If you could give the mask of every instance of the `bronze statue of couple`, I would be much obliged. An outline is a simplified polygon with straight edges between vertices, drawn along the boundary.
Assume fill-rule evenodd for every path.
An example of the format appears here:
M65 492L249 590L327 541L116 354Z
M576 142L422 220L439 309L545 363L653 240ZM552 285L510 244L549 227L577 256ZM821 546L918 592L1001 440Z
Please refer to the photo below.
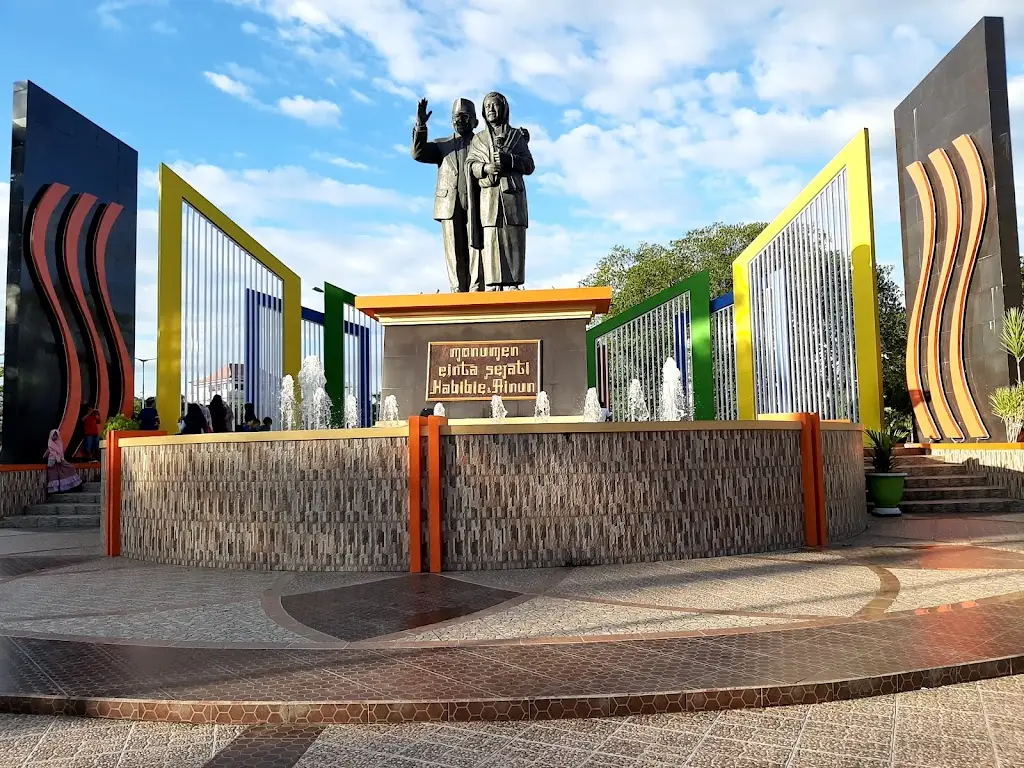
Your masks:
M525 283L525 257L528 216L524 176L532 174L535 166L529 148L529 133L524 129L509 126L509 103L503 94L491 92L483 100L484 129L474 135L478 122L473 101L460 98L454 102L452 112L454 136L428 141L427 122L431 115L426 98L419 101L413 134L412 156L417 161L438 166L433 219L440 221L450 284L452 292L516 289Z

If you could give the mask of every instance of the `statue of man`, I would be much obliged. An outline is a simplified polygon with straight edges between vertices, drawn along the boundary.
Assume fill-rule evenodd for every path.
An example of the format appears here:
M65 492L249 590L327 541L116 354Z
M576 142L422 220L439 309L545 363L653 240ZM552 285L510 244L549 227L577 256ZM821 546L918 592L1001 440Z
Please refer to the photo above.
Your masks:
M439 140L428 141L427 122L432 113L427 110L428 101L422 98L418 104L411 151L412 157L419 162L438 165L438 171L434 207L434 219L440 221L450 284L452 292L484 291L479 248L471 247L469 239L470 183L465 164L469 145L478 122L473 101L461 98L454 101L452 112L452 123L456 134Z
M509 126L509 107L507 99L501 93L493 92L485 97L482 110L487 129L475 134L469 149L468 166L478 189L478 196L471 195L471 201L470 246L480 248L485 283L490 290L521 287L525 281L526 232L528 225L527 199L524 176L532 174L536 167L528 146L529 134L523 129Z

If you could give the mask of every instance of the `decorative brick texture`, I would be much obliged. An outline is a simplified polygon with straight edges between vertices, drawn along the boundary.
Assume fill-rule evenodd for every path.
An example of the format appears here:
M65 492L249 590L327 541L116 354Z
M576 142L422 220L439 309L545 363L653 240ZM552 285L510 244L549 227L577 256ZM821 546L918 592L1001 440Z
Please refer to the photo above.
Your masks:
M404 571L409 567L408 510L408 459L406 438L384 437L377 438L141 446L124 446L122 456L122 555L162 563L270 570L357 571Z
M442 437L445 484L442 516L444 570L467 570L639 562L760 552L800 546L805 542L799 432L790 430L708 430L649 432L593 432L545 434L450 435Z
M967 444L961 448L936 450L930 455L936 460L948 463L964 464L972 474L984 475L989 485L1005 488L1010 497L1016 499L1024 499L1024 449L990 450L974 450Z
M9 471L0 471L0 518L20 513L27 506L44 502L47 496L45 488L46 484L46 472L44 467L29 469L21 469ZM99 469L79 467L78 471L84 482L91 482L99 479Z
M825 504L829 542L849 538L864 531L867 524L867 515L865 491L865 476L863 466L863 436L860 430L822 429L822 445L825 491Z

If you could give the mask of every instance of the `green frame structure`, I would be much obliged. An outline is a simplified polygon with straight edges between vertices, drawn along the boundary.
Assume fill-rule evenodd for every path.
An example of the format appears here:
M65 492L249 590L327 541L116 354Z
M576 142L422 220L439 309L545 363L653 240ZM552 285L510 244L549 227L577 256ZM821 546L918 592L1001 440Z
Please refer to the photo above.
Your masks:
M690 332L690 364L687 373L692 382L693 408L693 420L715 420L714 389L710 316L710 281L708 272L700 272L667 288L659 293L588 329L586 333L588 387L598 387L598 343L601 338L626 325L650 315L652 319L651 330L657 330L655 317L665 317L663 306L687 294ZM645 382L645 387L660 386L660 379L656 382Z
M355 307L355 295L337 286L324 282L324 328L323 335L324 373L327 380L326 387L327 393L335 407L336 415L343 414L346 384L345 377L345 336L344 331L345 305Z

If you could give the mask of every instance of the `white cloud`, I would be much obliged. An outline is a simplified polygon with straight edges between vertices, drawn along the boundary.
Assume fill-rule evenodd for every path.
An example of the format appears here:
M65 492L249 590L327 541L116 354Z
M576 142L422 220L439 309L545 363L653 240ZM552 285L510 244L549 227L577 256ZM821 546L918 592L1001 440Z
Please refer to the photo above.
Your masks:
M101 25L108 29L120 31L126 28L121 16L121 12L140 6L157 6L166 4L166 0L105 0L95 7L95 12L99 18Z
M164 35L173 35L177 33L177 29L165 20L159 19L151 24L152 31Z
M562 123L566 125L573 125L577 124L582 120L583 114L581 110L577 109L568 109L563 112L562 119Z
M204 71L203 76L209 83L219 90L225 93L248 103L255 103L256 101L252 88L248 85L225 74L208 71Z
M294 219L297 212L311 204L337 208L362 207L379 207L415 212L423 211L426 201L416 198L410 198L395 191L363 184L348 184L329 177L318 175L298 166L232 171L210 164L173 163L171 168L215 204L243 224L265 221L281 221ZM153 190L157 185L155 171L144 171L141 176L143 186Z
M377 89L396 96L406 100L413 100L417 99L416 93L411 89L407 87L398 85L391 81L385 78L373 78L372 85Z
M254 85L264 84L268 82L268 78L257 70L240 65L234 62L228 62L222 68L229 76L237 81Z
M277 108L282 114L302 121L312 126L323 127L332 127L337 125L342 111L338 105L328 100L315 100L300 95L293 97L282 97L277 102Z
M353 88L350 91L351 96L356 100L364 104L370 105L374 103L372 99L368 96L360 91Z
M338 156L332 156L328 154L319 152L314 152L312 157L317 160L329 163L336 166L353 170L371 170L369 165L359 162L350 160L344 157Z
M241 24L241 28L242 32L248 35L258 35L261 31L260 27L252 22L246 21Z

